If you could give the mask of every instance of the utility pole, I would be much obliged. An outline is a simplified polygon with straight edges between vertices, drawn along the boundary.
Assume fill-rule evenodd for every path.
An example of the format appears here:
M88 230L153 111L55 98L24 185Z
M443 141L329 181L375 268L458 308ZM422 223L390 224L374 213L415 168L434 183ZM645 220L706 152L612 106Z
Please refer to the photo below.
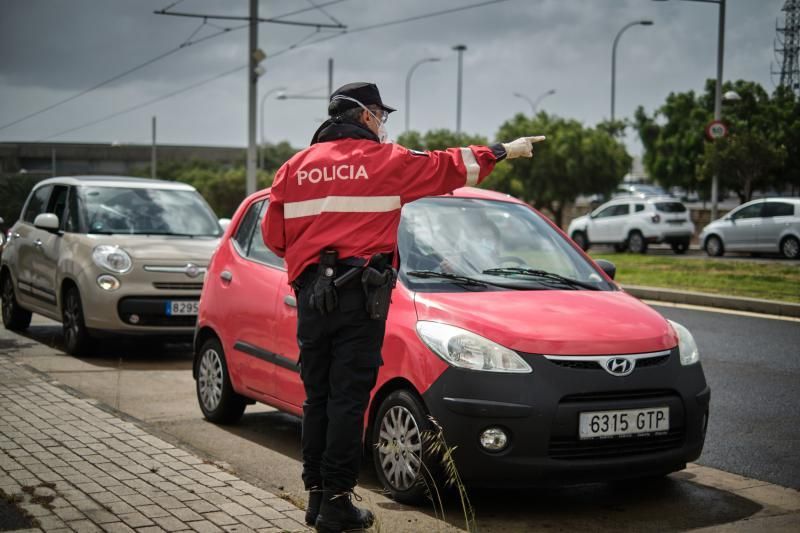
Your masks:
M248 114L247 135L248 139L246 189L248 195L256 191L256 166L257 160L256 137L256 106L258 77L264 73L264 69L257 65L267 57L258 47L258 24L262 22L298 26L313 27L319 30L324 28L344 30L348 28L337 21L335 24L307 22L284 20L285 17L263 18L258 18L258 0L249 0L249 13L247 17L239 16L168 11L169 8L154 11L155 14L171 16L195 18L206 20L245 20L249 22L248 70L247 78L248 92ZM320 6L314 6L303 10L319 9ZM332 73L329 78L332 84ZM332 69L332 59L329 67Z
M463 52L468 48L464 45L457 45L452 48L458 52L458 64L457 87L457 109L456 132L457 136L460 136L461 130L461 120L462 98L462 83L463 61Z
M51 152L51 167L52 177L56 176L56 149L52 147Z
M157 126L156 121L156 116L152 116L152 136L151 159L151 178L155 180L157 173L157 167L156 169L157 162L156 145L157 147L156 138L156 130Z
M258 0L250 0L249 50L248 57L249 61L248 76L248 139L246 173L246 194L249 195L255 192L257 188L256 179L256 168L257 160L256 147L256 102L258 75L255 71L259 63L256 51L258 43ZM261 52L260 56L265 55Z

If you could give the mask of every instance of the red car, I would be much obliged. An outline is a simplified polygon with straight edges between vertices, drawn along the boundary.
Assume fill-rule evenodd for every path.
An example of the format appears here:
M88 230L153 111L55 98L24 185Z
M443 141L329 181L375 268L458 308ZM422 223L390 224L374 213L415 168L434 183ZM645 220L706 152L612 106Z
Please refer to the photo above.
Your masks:
M692 334L621 290L613 280L614 266L604 261L592 262L565 234L533 208L507 195L466 187L450 195L419 200L405 206L397 239L401 266L386 330L382 366L365 421L365 446L373 458L379 479L397 501L416 502L424 495L422 461L432 461L422 434L431 429L430 414L441 426L463 480L469 485L512 487L663 475L680 469L700 455L704 443L710 395ZM211 262L200 302L195 342L195 375L199 403L205 417L220 424L238 421L248 403L259 401L300 417L305 396L299 373L295 295L288 284L283 262L264 246L259 223L268 207L268 189L248 197L236 213Z

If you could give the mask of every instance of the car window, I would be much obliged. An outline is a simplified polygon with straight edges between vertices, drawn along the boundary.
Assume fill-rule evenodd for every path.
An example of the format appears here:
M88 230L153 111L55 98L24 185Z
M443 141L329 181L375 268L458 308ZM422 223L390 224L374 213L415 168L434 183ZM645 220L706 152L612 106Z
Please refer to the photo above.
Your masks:
M616 211L618 206L613 205L603 209L596 214L594 218L604 218L616 215Z
M67 206L65 218L62 222L62 229L67 232L71 232L76 233L80 232L80 224L79 211L77 197L77 191L75 187L70 187L67 203Z
M616 205L616 210L614 214L614 216L621 216L628 215L630 211L630 204L621 204L617 206Z
M763 209L762 216L765 217L792 216L794 213L794 205L786 202L766 202Z
M257 261L265 263L269 265L281 268L285 268L284 260L276 255L265 245L262 232L262 226L259 222L263 219L268 205L268 201L264 201L256 219L256 227L252 232L252 236L249 245L248 257Z
M756 203L743 208L738 211L733 215L733 219L756 218L760 216L763 204L764 203Z
M59 220L59 227L63 230L65 223L64 215L66 210L69 187L62 185L56 185L50 198L48 208L46 212L55 214Z
M655 205L657 211L667 213L683 213L687 211L686 207L680 202L656 202Z
M241 253L246 256L249 251L249 247L254 229L259 219L259 214L265 201L259 201L250 206L240 223L234 236L234 239Z
M636 204L635 207L635 212L640 212L645 210L645 205L641 204Z
M53 185L48 185L39 188L33 193L28 202L23 216L23 220L32 224L38 214L45 213L50 195L53 189Z

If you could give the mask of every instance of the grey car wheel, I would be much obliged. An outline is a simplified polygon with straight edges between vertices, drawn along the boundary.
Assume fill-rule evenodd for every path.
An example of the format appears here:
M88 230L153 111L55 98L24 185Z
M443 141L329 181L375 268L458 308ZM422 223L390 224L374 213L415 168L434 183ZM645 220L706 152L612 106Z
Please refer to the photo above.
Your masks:
M10 273L6 272L2 277L2 286L0 294L2 298L2 318L5 328L14 331L18 331L26 329L30 324L32 317L32 313L20 307L16 299L14 290L13 281Z
M589 246L588 239L586 235L583 231L575 231L571 236L572 240L584 251L588 250Z
M85 325L81 299L80 294L77 288L73 286L67 289L64 294L64 300L62 304L62 327L64 338L65 349L69 354L79 356L84 355L90 355L93 347L93 341Z
M633 253L639 253L643 254L647 252L648 245L640 231L634 231L630 233L628 240L628 249Z
M787 236L781 243L781 251L784 256L789 259L795 259L800 258L800 241L796 238L791 236Z
M709 256L716 257L722 256L724 253L724 246L720 238L712 234L706 241L705 246L706 251Z
M426 435L432 427L424 407L416 395L406 390L398 390L393 392L381 403L371 429L372 437L371 441L373 458L378 479L396 501L409 504L416 504L425 500L429 487L435 483L441 490L441 469L436 459L430 451Z
M234 423L238 421L243 414L246 406L246 399L234 391L229 376L224 353L221 345L215 337L204 342L199 352L199 360L197 365L196 388L198 401L205 418L212 422L223 424Z

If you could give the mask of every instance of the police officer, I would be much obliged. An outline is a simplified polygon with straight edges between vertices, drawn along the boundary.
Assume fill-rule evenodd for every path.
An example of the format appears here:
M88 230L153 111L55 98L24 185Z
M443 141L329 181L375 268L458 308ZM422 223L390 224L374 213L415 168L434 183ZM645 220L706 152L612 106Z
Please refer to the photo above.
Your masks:
M490 174L498 160L532 156L532 143L544 138L524 137L510 143L419 152L386 142L385 122L394 109L383 103L376 84L350 83L333 92L328 109L330 116L313 135L311 146L295 155L278 170L271 190L270 201L262 229L266 246L285 259L289 280L296 292L301 375L307 397L303 407L302 448L304 485L310 492L306 521L322 532L369 528L375 519L371 511L354 506L351 498L361 459L364 414L382 362L381 354L389 296L394 285L393 264L402 204L427 196L444 194L460 187L475 185Z

